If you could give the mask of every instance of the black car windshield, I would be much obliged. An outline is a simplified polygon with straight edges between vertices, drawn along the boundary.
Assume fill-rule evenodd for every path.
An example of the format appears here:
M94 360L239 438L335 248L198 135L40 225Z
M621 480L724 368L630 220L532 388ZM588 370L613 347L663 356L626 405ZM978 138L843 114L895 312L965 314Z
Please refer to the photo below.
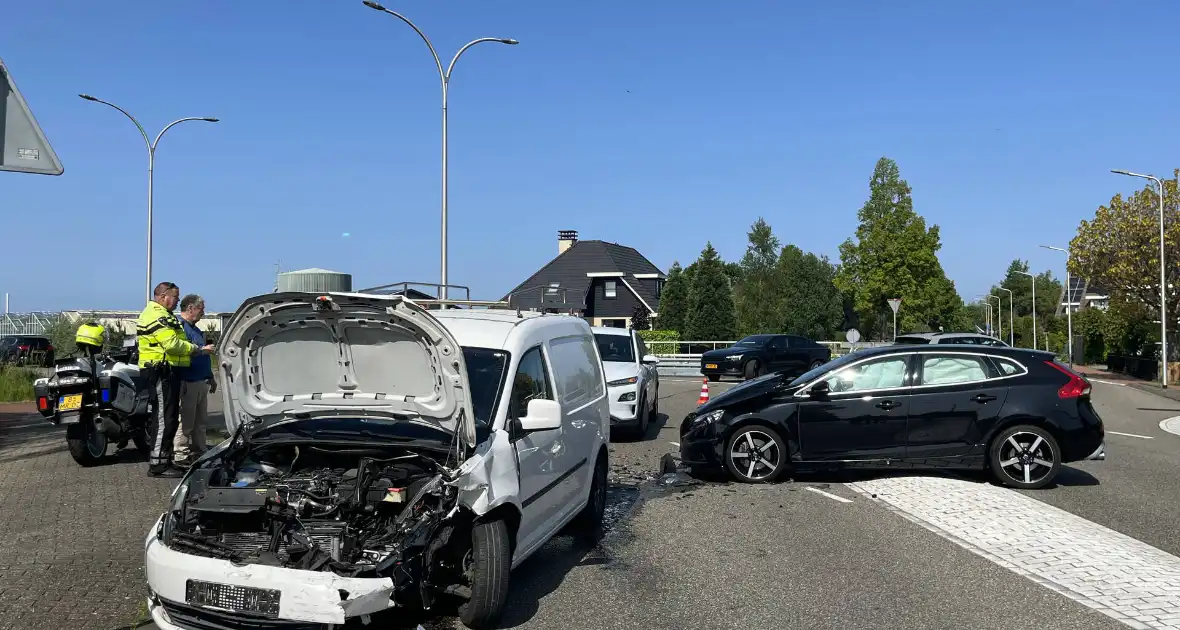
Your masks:
M768 335L753 335L744 338L734 343L732 347L755 347L763 345L771 337Z
M602 361L607 362L618 362L635 363L635 356L630 336L607 334L595 334L595 338Z
M504 382L504 377L510 356L508 352L503 350L475 347L464 347L463 351L471 389L471 399L477 425L490 426Z
M850 353L808 371L791 381L790 385L804 384L827 372L837 370L844 365L849 363L862 357L862 354Z

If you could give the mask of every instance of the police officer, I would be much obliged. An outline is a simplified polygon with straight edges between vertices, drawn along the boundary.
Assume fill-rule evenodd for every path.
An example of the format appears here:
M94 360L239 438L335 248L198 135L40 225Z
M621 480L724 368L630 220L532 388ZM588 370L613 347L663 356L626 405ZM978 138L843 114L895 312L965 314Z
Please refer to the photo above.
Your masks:
M179 301L179 287L172 282L163 282L155 286L152 302L148 303L137 322L138 365L155 391L156 397L154 408L155 423L154 434L149 436L153 445L149 461L149 477L181 477L185 472L172 464L173 442L178 428L181 381L180 376L173 368L189 366L192 356L212 353L213 345L199 347L188 341L181 324L173 312Z

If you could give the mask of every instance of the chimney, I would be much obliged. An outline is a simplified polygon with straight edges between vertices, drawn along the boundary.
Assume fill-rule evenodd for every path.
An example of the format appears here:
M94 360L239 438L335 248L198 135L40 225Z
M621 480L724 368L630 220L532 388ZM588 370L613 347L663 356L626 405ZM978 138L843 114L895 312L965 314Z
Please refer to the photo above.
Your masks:
M576 230L560 230L558 233L558 240L559 244L558 251L559 255L565 252L577 242L578 238L578 234Z

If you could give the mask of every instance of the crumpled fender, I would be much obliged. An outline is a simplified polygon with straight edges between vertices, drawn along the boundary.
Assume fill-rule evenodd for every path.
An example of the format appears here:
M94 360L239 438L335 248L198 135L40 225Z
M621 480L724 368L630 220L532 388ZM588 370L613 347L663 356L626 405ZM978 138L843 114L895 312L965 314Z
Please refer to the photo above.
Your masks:
M478 446L474 454L460 466L457 477L453 483L458 491L458 504L481 516L504 504L511 504L520 509L519 484L516 467L516 453L507 431L497 430Z

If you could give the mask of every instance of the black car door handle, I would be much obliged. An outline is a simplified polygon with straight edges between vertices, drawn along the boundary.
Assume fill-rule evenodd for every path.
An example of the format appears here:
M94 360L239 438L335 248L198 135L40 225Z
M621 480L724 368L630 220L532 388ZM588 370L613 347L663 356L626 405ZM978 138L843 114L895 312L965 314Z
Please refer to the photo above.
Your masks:
M980 394L972 398L973 401L979 403L984 403L992 401L996 399L996 397L991 395L984 394Z
M877 403L876 406L882 409L889 410L894 408L900 406L901 403L889 400L884 400Z

